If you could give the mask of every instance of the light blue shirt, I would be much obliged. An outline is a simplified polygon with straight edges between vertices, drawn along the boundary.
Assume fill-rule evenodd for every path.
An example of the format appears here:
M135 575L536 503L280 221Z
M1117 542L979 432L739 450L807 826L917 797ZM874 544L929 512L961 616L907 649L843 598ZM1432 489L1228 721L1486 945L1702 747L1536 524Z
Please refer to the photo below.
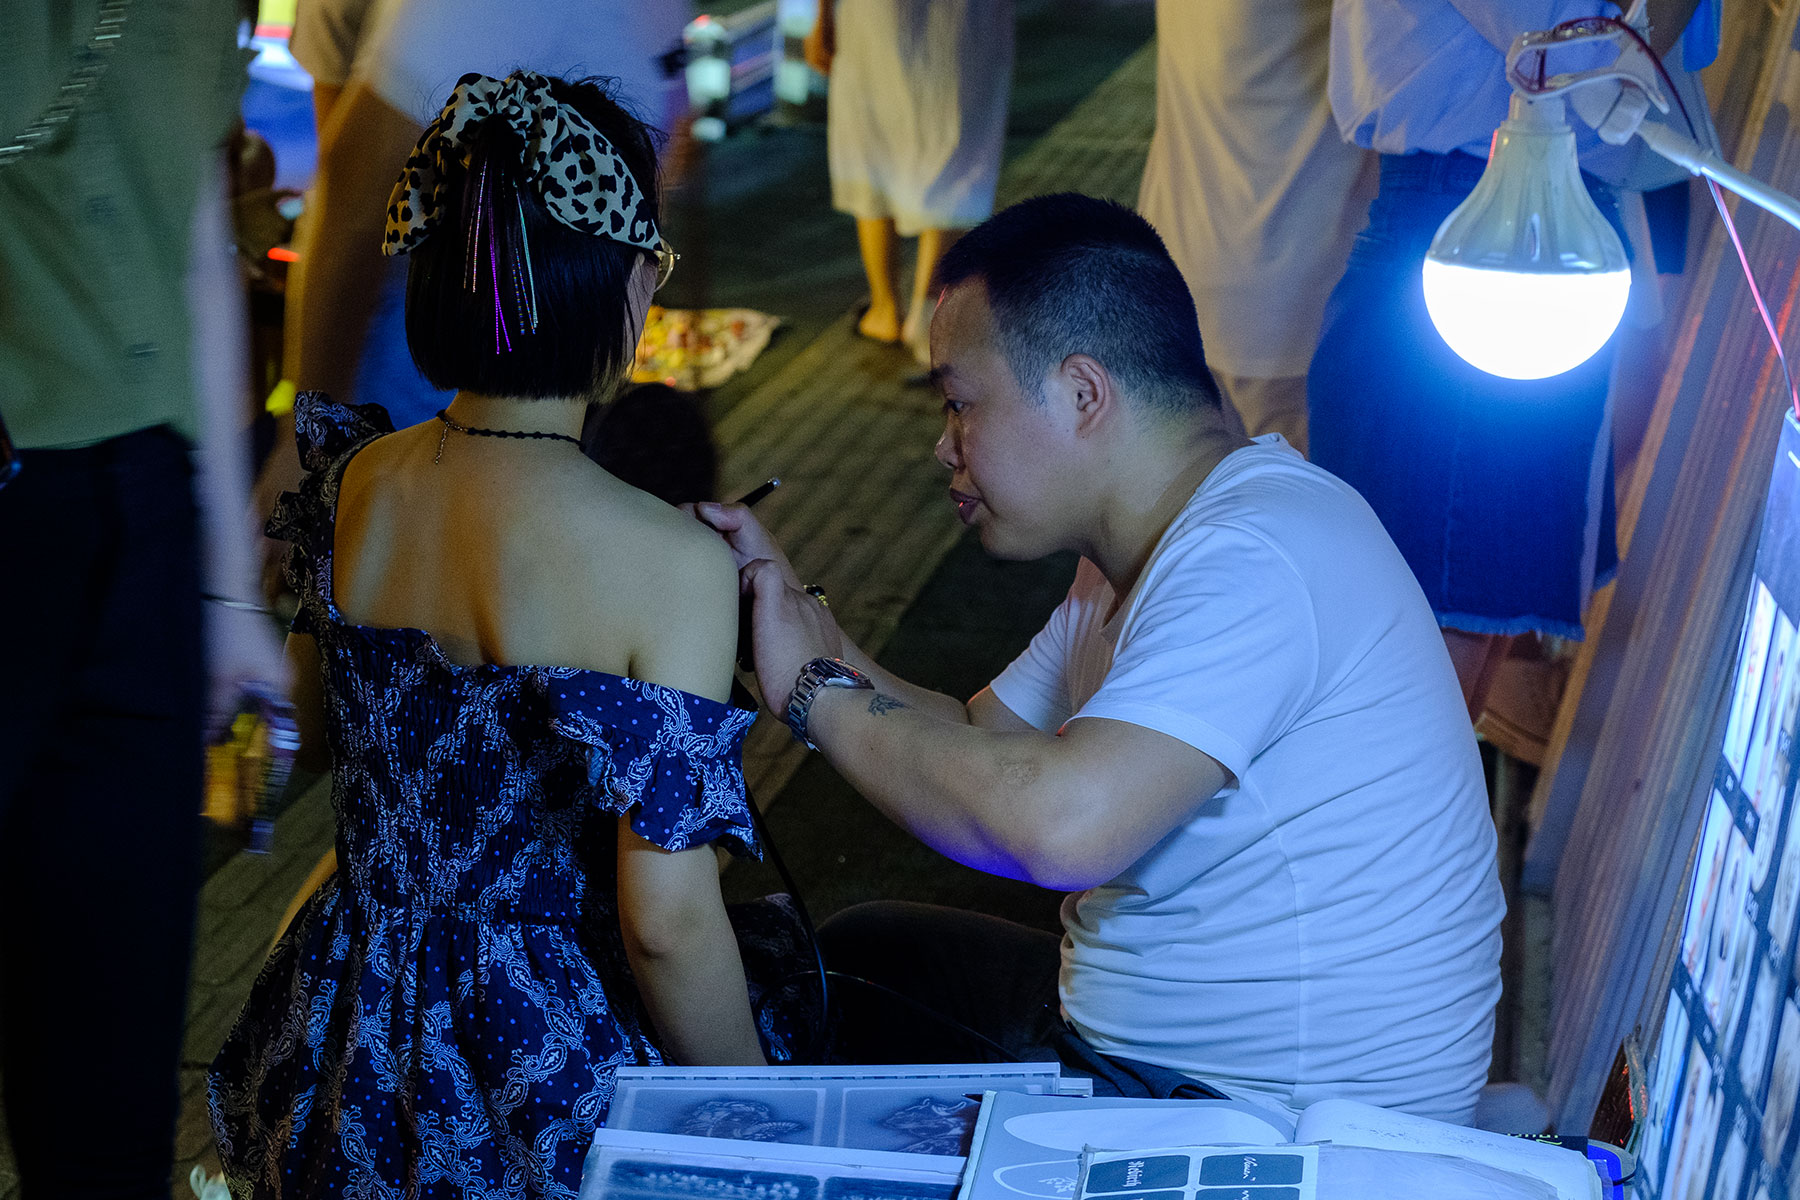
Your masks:
M1512 90L1505 77L1505 54L1517 35L1583 17L1618 14L1618 9L1603 0L1333 0L1328 93L1334 116L1344 139L1385 154L1466 152L1485 159L1493 131L1506 117ZM1552 72L1586 69L1596 63L1577 61L1577 52L1566 51L1551 61ZM1580 121L1573 122L1583 150L1598 140ZM1593 56L1601 62L1612 54L1606 47Z

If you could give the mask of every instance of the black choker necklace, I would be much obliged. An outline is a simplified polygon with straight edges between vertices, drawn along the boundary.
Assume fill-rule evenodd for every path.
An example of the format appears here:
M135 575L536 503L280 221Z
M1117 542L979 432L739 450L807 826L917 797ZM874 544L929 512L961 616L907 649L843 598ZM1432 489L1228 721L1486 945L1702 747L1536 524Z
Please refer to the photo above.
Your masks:
M528 439L559 440L580 446L580 440L576 437L560 433L541 431L500 430L465 426L451 418L446 409L437 411L436 418L445 425L433 463L440 463L442 450L449 432L453 431L473 436Z

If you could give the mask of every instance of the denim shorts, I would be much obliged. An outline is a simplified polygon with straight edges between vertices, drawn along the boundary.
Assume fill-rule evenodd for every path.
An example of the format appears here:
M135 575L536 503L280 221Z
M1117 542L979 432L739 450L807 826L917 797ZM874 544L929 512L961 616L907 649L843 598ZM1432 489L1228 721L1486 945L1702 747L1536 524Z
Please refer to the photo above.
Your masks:
M1474 187L1484 163L1470 155L1382 156L1380 187L1343 277L1332 293L1308 381L1311 458L1358 490L1372 506L1414 572L1441 624L1476 633L1512 634L1533 631L1580 639L1582 615L1592 591L1616 573L1617 559L1608 386L1614 342L1565 375L1534 381L1501 380L1464 362L1442 341L1425 310L1422 261L1437 228ZM1619 225L1617 197L1591 178L1590 193L1615 227Z

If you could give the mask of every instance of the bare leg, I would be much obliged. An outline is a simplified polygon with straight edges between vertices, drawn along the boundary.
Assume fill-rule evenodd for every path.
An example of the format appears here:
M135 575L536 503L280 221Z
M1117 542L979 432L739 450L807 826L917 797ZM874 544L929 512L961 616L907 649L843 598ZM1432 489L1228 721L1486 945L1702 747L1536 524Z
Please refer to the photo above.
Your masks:
M896 342L900 336L900 317L893 279L893 251L895 240L894 222L890 219L858 218L856 223L859 245L871 296L870 307L858 323L858 332L862 335L881 342Z
M1467 704L1471 721L1478 719L1486 706L1487 696L1500 663L1504 660L1513 638L1505 636L1471 633L1444 626L1441 630Z
M338 860L335 846L324 854L291 899L275 930L270 949L285 934L302 908L325 882L338 870Z
M920 234L911 303L901 332L902 339L921 363L929 365L929 336L930 318L936 303L930 288L939 260L961 234L960 230L925 229Z

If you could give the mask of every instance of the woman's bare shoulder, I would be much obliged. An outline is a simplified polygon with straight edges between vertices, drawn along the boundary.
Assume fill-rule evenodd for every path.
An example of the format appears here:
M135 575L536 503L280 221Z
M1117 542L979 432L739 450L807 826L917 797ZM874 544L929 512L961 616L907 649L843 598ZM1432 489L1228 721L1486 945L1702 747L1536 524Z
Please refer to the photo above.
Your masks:
M651 495L606 476L603 484L588 491L581 500L585 514L574 527L587 537L591 553L610 562L600 563L602 569L617 566L616 556L625 553L651 576L679 578L695 586L718 585L724 579L735 593L735 571L729 549L719 535L693 517Z
M656 515L655 550L646 552L638 579L641 601L636 610L632 673L641 678L723 701L729 693L737 630L737 575L729 549L714 531L673 508Z
M572 531L578 546L572 548L571 574L587 581L579 596L565 596L565 602L597 616L605 614L592 634L614 646L629 643L632 675L722 700L728 688L737 621L737 576L730 550L716 532L660 500L613 481L614 487L597 490L574 517Z

